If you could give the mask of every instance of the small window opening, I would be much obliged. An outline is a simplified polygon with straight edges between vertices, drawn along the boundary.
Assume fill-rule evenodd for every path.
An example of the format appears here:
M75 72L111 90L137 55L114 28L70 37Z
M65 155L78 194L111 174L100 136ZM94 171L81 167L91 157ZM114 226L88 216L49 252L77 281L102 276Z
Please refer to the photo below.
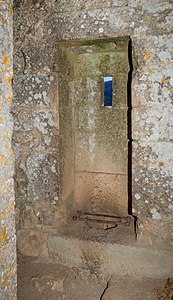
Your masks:
M102 87L103 85L102 100L102 106L107 107L112 107L112 100L113 96L112 98L113 90L113 77L111 76L105 76L101 79L103 80Z

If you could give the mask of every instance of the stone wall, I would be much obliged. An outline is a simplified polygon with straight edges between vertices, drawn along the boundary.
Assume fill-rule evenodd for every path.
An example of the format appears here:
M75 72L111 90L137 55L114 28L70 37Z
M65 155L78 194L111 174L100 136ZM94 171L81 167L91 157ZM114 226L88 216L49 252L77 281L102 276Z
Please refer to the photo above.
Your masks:
M15 36L15 66L14 89L15 99L13 109L15 127L13 140L16 157L16 170L15 174L16 194L19 217L19 228L53 228L63 221L65 216L65 208L59 197L59 146L58 82L57 50L58 41L77 39L91 39L128 36L132 39L133 61L132 98L132 119L133 159L132 190L133 214L139 218L139 226L141 239L145 236L149 241L152 233L154 239L159 237L173 244L173 237L171 231L173 204L173 167L172 120L173 104L172 100L173 64L172 40L173 4L172 0L110 0L106 1L92 0L57 0L37 0L17 0L15 4L15 16L14 20Z
M12 99L12 87L13 65L13 40L12 17L12 1L8 0L0 1L0 76L0 299L5 300L16 299L16 243L15 230L14 207L14 197L13 174L14 169L13 166L13 152L11 148L11 143L13 124L13 120L10 111Z

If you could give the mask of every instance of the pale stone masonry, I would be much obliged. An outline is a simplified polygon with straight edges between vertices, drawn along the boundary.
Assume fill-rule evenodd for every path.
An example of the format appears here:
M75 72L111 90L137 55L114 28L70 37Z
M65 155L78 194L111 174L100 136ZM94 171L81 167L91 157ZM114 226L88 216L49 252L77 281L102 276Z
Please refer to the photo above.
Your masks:
M16 299L16 242L15 229L14 206L15 205L14 198L14 191L13 176L14 170L13 166L14 162L14 157L11 145L13 123L13 119L10 113L12 98L12 87L13 65L13 13L12 9L13 3L11 0L5 0L0 2L0 299L5 300Z
M165 247L173 245L172 221L173 205L173 145L172 140L173 132L172 128L173 112L173 61L172 42L173 4L171 0L129 0L89 1L61 0L29 1L16 1L14 22L15 36L14 40L15 50L14 104L13 108L14 120L14 133L13 140L16 157L15 177L19 235L28 240L29 247L36 240L45 242L50 231L56 231L66 218L66 207L62 201L59 191L60 181L60 157L63 151L60 147L59 130L58 85L59 70L58 63L58 43L63 40L88 40L102 38L130 37L132 44L133 59L132 90L132 183L132 211L139 221L139 232L138 239L148 244L156 242L163 243ZM25 242L20 241L19 245L26 248ZM45 252L41 248L37 253ZM41 227L42 233L38 234Z
M111 38L130 38L132 43L132 50L133 70L131 87L132 91L131 107L132 111L132 213L138 218L139 224L138 240L146 245L153 244L160 249L172 249L173 243L172 219L173 207L173 77L173 36L172 32L173 16L173 0L110 0L106 1L62 0L15 0L14 5L14 100L12 108L14 123L13 145L15 153L15 174L16 214L19 242L19 248L24 254L37 256L53 254L52 240L57 251L58 240L57 236L66 222L67 212L71 205L70 201L67 206L62 200L61 193L61 160L63 151L59 131L61 125L59 106L59 92L58 88L59 80L58 49L61 41L82 40L86 41ZM9 0L0 0L0 7L0 185L0 300L16 300L16 247L14 205L14 183L13 179L14 169L14 158L11 144L13 125L13 119L10 112L12 103L13 49L13 2ZM169 265L169 255L160 253L159 261L164 262L164 256L167 260L166 269ZM86 262L93 260L92 254L89 260L87 251ZM164 274L171 275L169 270Z

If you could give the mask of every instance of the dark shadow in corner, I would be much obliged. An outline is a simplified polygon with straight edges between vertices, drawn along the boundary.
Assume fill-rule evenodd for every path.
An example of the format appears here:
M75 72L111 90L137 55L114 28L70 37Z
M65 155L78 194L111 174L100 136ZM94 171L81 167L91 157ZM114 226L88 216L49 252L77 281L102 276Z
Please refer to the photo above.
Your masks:
M128 155L128 214L131 215L132 215L132 115L131 117L132 109L132 76L133 70L132 51L132 42L130 38L128 48L128 53L129 65L130 69L128 75L127 90L127 94L128 112Z

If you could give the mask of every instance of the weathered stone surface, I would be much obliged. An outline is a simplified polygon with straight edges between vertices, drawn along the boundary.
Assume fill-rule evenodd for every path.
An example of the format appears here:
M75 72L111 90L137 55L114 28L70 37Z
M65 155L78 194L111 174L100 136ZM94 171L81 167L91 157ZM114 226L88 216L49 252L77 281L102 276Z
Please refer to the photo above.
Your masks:
M143 278L132 278L128 276L122 276L120 277L116 276L112 276L112 277L108 282L108 286L102 298L104 300L113 300L115 299L122 300L126 299L131 300L135 299L141 300L145 297L146 300L156 300L158 299L157 294L157 290L160 290L161 286L163 286L163 284L162 280L157 279Z
M57 115L50 110L43 109L33 110L27 107L23 109L13 109L13 115L15 115L14 122L14 129L13 140L15 148L14 147L16 157L19 157L18 152L20 152L20 155L24 156L32 150L38 152L42 152L49 151L51 152L56 151L57 153L58 133ZM22 145L24 150L22 154L21 152L20 145Z
M117 215L128 215L127 190L127 175L106 174L102 173L102 174L97 173L83 172L79 172L76 174L75 185L75 200L79 208L83 211L96 212L94 213L101 212L105 212L109 210L117 213Z
M173 246L173 242L172 221L172 214L171 214L167 217L161 218L163 219L155 218L158 216L157 211L158 210L153 210L152 213L152 217L154 217L154 219L149 217L147 218L142 218L144 219L139 218L138 227L139 231L138 232L138 238L139 244L145 244L151 246L151 245L159 248L160 249L168 249Z
M102 293L105 288L106 282L100 278L97 278L97 276L86 271L80 270L73 268L69 268L49 260L48 262L43 260L42 262L36 257L27 257L19 254L18 259L18 280L19 284L18 293L18 300L28 299L32 299L36 298L44 300L51 299L61 300L62 299L70 300L71 299L76 300L83 299L87 300L94 299L99 299Z
M14 195L13 191L14 187L13 178L6 180L6 182L0 181L0 193L1 199L0 218L1 222L0 233L0 241L1 245L5 245L8 244L9 240L14 239L14 225L15 221L14 212L14 206L15 204L14 199Z
M46 245L47 247L47 234L32 230L30 231L23 230L19 230L17 235L18 247L23 254L27 256L33 256L35 257L41 255L47 256L48 255Z
M57 88L56 79L56 75L54 74L38 72L38 74L31 74L33 73L27 74L15 75L13 79L14 89L14 101L15 105L23 106L27 107L28 106L32 107L33 106L38 106L49 107L53 106L56 92Z
M172 257L172 251L166 250L155 249L151 247L139 247L135 245L125 245L117 243L111 243L99 242L65 236L60 236L52 234L48 238L49 253L61 263L70 266L92 271L94 273L99 274L107 278L114 274L135 276L139 278L145 276L155 278L166 278L172 275L172 266L173 262Z
M160 107L164 106L167 107L172 108L173 103L172 100L172 94L173 92L172 88L173 76L173 66L172 47L172 43L171 43L173 36L172 34L164 34L162 35L156 35L148 36L144 38L140 39L133 39L133 44L136 58L138 63L138 67L135 72L135 76L132 83L132 103L134 107L138 106L149 105L147 106L157 105ZM160 110L162 111L162 107Z
M13 46L12 9L13 1L7 0L0 2L0 80L0 297L2 300L9 299L16 299L16 245L15 228L14 207L14 197L13 170L13 152L11 146L11 141L13 125L12 117L10 113L12 98L12 85L13 63L12 54L13 56Z
M60 40L69 40L78 39L87 40L111 37L125 37L130 36L132 41L133 60L132 99L133 116L132 137L134 141L133 152L133 212L142 222L147 217L152 222L159 218L160 234L169 240L170 230L165 228L169 222L165 220L170 217L172 212L172 152L172 111L173 107L172 96L173 71L172 64L172 32L173 12L172 0L147 0L143 1L139 0L87 1L62 0L30 1L15 1L14 35L16 56L14 65L16 74L21 74L16 79L14 89L17 96L14 113L15 125L14 141L15 145L17 178L21 181L21 194L20 199L25 202L28 196L26 192L28 170L32 173L38 167L33 167L31 160L27 155L51 155L55 152L56 142L59 148L57 107L51 106L51 112L44 108L59 102L56 93L56 80L49 85L47 79L52 77L52 71L58 73L59 78L64 80L63 85L59 84L60 94L64 90L64 95L60 100L60 119L64 121L61 124L61 133L66 135L66 141L61 142L60 151L67 160L62 162L67 173L68 185L66 193L67 197L71 194L73 182L72 164L74 163L72 156L74 136L72 134L72 116L66 94L75 107L81 102L81 94L85 104L89 102L86 94L93 90L95 94L91 99L96 106L97 96L100 97L98 86L94 79L96 67L88 68L87 72L90 73L90 80L86 81L78 72L78 81L74 85L74 78L79 70L69 70L63 63L60 69L58 65L59 50L57 46ZM80 110L75 120L78 129L85 127L85 140L88 133L87 115ZM43 189L43 180L37 185L30 176L30 195L37 195L39 189ZM116 92L121 95L121 81L125 82L126 78L122 76L116 82L118 88ZM6 95L9 101L3 102L2 109L10 109L9 103L11 98ZM86 88L86 93L77 93L79 86L84 84ZM110 135L120 133L119 121L115 131L113 127ZM50 175L53 182L60 181L55 173ZM31 106L27 113L19 105ZM34 83L37 77L42 82L32 86L32 79ZM43 159L38 163L40 170L43 170ZM49 201L48 193L41 193L40 202L43 195ZM79 138L78 149L80 154L82 144ZM33 95L30 99L30 87L32 87ZM50 100L43 97L44 90ZM116 121L109 116L112 124ZM118 104L120 99L114 94ZM23 79L25 88L22 92ZM26 128L32 123L31 129ZM34 110L37 105L41 108ZM91 129L89 134L92 141ZM51 98L54 92L56 97ZM23 159L19 158L22 152ZM27 171L26 164L30 167ZM27 211L23 209L22 214ZM71 94L67 95L70 89ZM24 175L22 181L22 171ZM121 134L125 133L124 129Z
M26 73L30 73L31 69L33 71L42 70L42 72L46 72L53 71L54 61L54 45L50 44L42 43L36 43L38 44L34 44L34 49L32 44L27 45L22 47L21 49L24 57L25 63L23 72ZM44 60L43 58L44 56Z
M31 154L27 159L27 170L28 182L27 189L28 201L33 202L42 200L51 202L52 203L56 203L59 201L58 188L58 167L57 158L55 155L47 154Z
M76 153L77 151L76 160L76 170L79 171L95 172L119 174L127 174L127 170L128 156L127 152L128 144L126 139L127 137L127 133L119 133L111 138L111 134L106 140L104 134L100 135L90 132L84 135L79 133L75 140L76 144ZM89 143L93 143L94 147L90 146L89 148ZM111 144L111 139L113 140L112 145ZM106 141L104 145L103 141Z
M134 206L133 210L134 214L139 214L139 218L149 215L154 219L159 219L163 218L172 213L173 190L172 179L173 148L172 143L162 142L147 142L141 141L133 143L133 151L134 155L133 162L133 184Z
M38 146L36 146L35 150L39 152L44 151L49 149L49 152L57 152L58 136L58 124L57 115L53 113L55 112L44 110L45 109L41 109L39 110L35 110L32 115L33 119L33 125L36 130L37 130L37 134L40 135L40 142Z
M152 142L162 142L172 142L173 140L173 108L169 108L169 110L167 106L162 106L161 110L159 105L155 105L151 106L138 106L140 107L133 108L132 112L134 117L133 116L132 130L132 134L133 140L138 140L147 142L151 141Z

